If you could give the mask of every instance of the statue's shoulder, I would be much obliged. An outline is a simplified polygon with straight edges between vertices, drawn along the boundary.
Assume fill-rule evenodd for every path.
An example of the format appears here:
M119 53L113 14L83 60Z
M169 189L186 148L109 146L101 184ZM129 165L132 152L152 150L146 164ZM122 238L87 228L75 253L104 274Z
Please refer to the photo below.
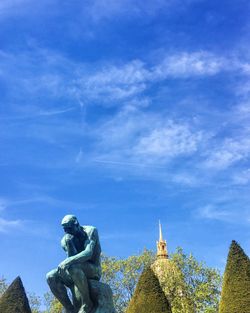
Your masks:
M88 225L85 225L81 226L86 233L88 234L97 233L97 228L93 226Z

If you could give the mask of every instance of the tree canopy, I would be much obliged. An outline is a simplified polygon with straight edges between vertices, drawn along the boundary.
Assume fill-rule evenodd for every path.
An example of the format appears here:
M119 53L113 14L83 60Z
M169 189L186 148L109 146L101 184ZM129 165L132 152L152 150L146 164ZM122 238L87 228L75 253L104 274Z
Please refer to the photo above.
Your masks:
M197 261L192 254L188 255L179 247L170 257L174 268L178 269L176 280L168 279L168 271L164 279L160 281L163 290L167 290L166 294L170 302L175 301L171 309L177 313L182 312L183 308L183 298L178 295L180 288L184 294L186 300L184 304L186 313L192 312L213 313L217 313L218 311L221 282L220 273L216 269L208 267L205 263ZM155 260L155 253L149 250L145 250L138 255L132 256L125 259L120 259L112 257L104 256L102 261L103 269L103 273L102 280L110 285L114 294L114 301L117 312L124 313L133 294L139 278L144 268L151 265Z

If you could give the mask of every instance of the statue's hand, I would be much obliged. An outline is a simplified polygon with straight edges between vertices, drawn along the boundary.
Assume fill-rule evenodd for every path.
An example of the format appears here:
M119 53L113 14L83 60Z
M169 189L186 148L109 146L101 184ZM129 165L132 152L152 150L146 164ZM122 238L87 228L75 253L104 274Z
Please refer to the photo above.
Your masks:
M72 260L69 258L66 259L59 264L58 269L64 271L69 268L72 264Z

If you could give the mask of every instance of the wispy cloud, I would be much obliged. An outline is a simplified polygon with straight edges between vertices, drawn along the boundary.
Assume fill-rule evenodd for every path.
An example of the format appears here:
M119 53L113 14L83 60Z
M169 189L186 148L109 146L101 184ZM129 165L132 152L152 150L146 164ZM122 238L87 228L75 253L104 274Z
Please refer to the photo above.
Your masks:
M0 216L0 233L3 232L8 232L14 229L17 229L21 227L22 225L22 221L20 220L14 220L6 219ZM1 216L4 210L5 211L8 207L10 203L10 201L4 198L0 198L0 212Z
M166 56L162 62L155 67L153 73L155 78L162 79L170 77L181 78L196 76L211 76L216 74L227 69L227 60L221 57L219 57L211 53L204 51L189 53L186 52L178 53L174 55Z
M45 14L46 11L45 8L48 9L48 6L50 6L58 2L57 1L57 0L50 1L46 0L39 2L32 0L1 0L0 3L0 18L4 19L14 15L24 16L28 16L29 17L36 13L37 14Z
M2 116L1 115L0 120L22 120L31 119L39 117L43 117L43 116L47 117L59 115L70 112L76 110L76 107L73 107L63 108L59 110L45 110L41 108L38 106L34 107L28 106L26 110L26 114L24 110L22 110L23 114L16 116Z
M22 223L20 220L8 220L0 217L0 232L8 232L14 229L19 228L21 227Z
M235 137L234 139L229 138L231 139L226 139L223 143L221 147L218 146L215 150L211 152L211 154L208 159L204 163L206 167L210 168L219 169L225 169L237 162L249 158L250 154L250 139L246 138L239 138L238 141Z
M250 91L250 79L246 79L245 81L240 83L241 84L236 84L236 91L238 95L246 99L247 100L249 99Z
M227 223L238 224L248 224L249 222L250 212L248 202L249 204L249 197L248 192L246 192L242 189L240 194L236 189L232 189L231 191L227 192L220 185L219 190L213 192L213 199L208 203L204 205L199 207L198 209L193 211L193 216L196 218L210 220L215 220Z
M137 60L131 62L124 65L118 66L107 66L102 68L92 75L91 74L87 77L79 78L77 81L77 85L80 90L82 90L82 95L84 95L91 99L98 99L102 98L105 103L111 100L120 100L128 98L136 95L142 92L146 89L146 84L149 79L150 73L142 62Z
M0 52L2 57L0 62L2 66L2 71L0 74L4 76L15 89L19 88L18 92L15 90L16 95L21 92L31 96L45 93L53 98L63 97L75 102L84 101L85 104L96 103L100 105L120 105L125 101L130 100L135 101L138 96L144 96L144 99L148 102L145 92L153 85L159 82L170 79L181 79L214 76L222 72L230 72L235 71L240 72L243 76L247 73L246 68L250 65L246 62L242 63L238 60L222 57L208 51L195 51L191 52L183 51L177 51L174 53L165 52L161 57L152 64L148 62L137 59L132 60L125 63L110 62L109 64L96 64L91 67L87 64L73 61L59 54L52 51L42 49L37 47L33 47L33 51L28 53L19 55L19 64L17 67L15 62L16 56L5 52Z
M184 171L179 173L174 173L172 176L172 181L177 184L180 185L188 186L193 187L201 185L201 179L195 176L194 171L188 173L188 171Z
M222 72L227 72L238 71L245 75L245 68L248 64L234 59L226 58L219 56L207 51L199 51L197 52L177 52L173 54L167 54L162 56L160 60L153 65L150 65L138 59L121 65L107 65L97 69L95 73L89 73L80 77L75 80L76 85L74 90L78 90L81 95L93 100L102 99L103 104L108 101L117 100L121 101L125 99L132 98L143 93L151 86L156 83L169 79L179 79L203 77L207 77L214 76Z
M166 159L182 155L188 155L193 153L197 151L199 142L202 140L202 133L191 131L190 125L180 124L176 123L170 120L165 122L163 127L159 128L153 128L148 135L143 136L139 139L137 144L134 148L134 153L137 155L141 155L147 157L151 157L159 159L157 160Z
M145 63L139 60L134 60L124 65L110 66L103 67L94 74L77 80L78 87L81 89L83 94L92 99L97 99L102 98L104 102L112 100L121 100L133 97L145 91L148 87L156 82L162 81L169 78L183 78L197 76L209 76L214 75L221 71L226 69L223 61L215 56L206 52L193 53L182 53L165 57L163 61L152 67Z
M91 1L89 7L87 7L87 11L95 22L116 17L122 17L127 19L133 17L138 17L136 18L145 17L153 17L162 10L166 12L176 10L181 4L183 9L190 4L202 0L167 0L169 1L159 0L152 1L148 0L139 0L135 1L131 0L95 0Z
M241 171L236 171L238 172L233 175L233 182L236 184L243 185L247 185L250 181L250 169L248 169Z
M245 131L240 134L224 136L223 138L215 133L212 139L207 140L209 131L205 125L196 125L193 120L186 118L181 120L177 117L173 118L167 115L167 110L163 110L162 114L156 114L151 111L146 112L145 108L153 108L153 101L150 97L150 90L159 83L167 84L169 80L180 80L188 78L193 79L211 77L224 72L236 72L242 75L248 75L248 62L241 62L235 58L223 57L208 51L177 51L171 54L166 52L156 59L153 63L137 59L126 62L120 62L101 63L90 66L82 62L73 61L55 52L34 47L32 52L20 54L20 63L16 66L14 55L1 52L3 73L15 95L23 94L33 100L44 94L52 101L58 101L55 105L25 104L16 107L6 119L13 120L39 117L44 119L58 117L53 123L37 122L26 125L26 132L15 132L15 137L26 135L56 145L62 145L66 142L74 142L73 138L93 138L91 148L84 154L85 158L103 162L117 164L121 163L140 164L160 167L180 157L197 156L197 165L202 164L204 170L214 169L218 170L225 169L249 157L250 151L249 132ZM81 128L82 121L77 124L66 118L68 113L78 110L80 114L90 106L117 107L117 111L111 115L104 121L100 120L94 127ZM76 152L72 157L72 163L80 165L83 160L81 150L76 157ZM238 111L238 117L246 115L247 104ZM61 106L59 102L61 98L73 104ZM11 136L10 130L6 136ZM79 151L79 146L74 149ZM64 118L59 118L65 114Z
M123 16L128 17L135 16L139 16L147 14L148 15L154 15L158 10L168 6L174 0L166 1L161 0L157 0L153 2L147 0L143 1L139 0L135 2L131 0L95 0L91 1L91 5L88 7L88 11L91 15L94 21L98 22L102 19L106 19L111 18L115 16Z
M97 162L102 162L107 164L134 166L140 167L149 166L156 168L161 168L165 166L174 159L180 157L187 157L197 152L201 143L205 138L200 130L198 129L188 121L177 121L169 119L167 115L159 115L154 113L146 114L137 109L126 109L119 111L119 114L99 125L93 134L96 142L92 157Z
M227 221L231 219L232 217L232 213L227 210L219 209L220 208L213 206L215 205L206 205L206 206L199 208L197 214L198 212L198 217L206 219L217 220L223 221Z

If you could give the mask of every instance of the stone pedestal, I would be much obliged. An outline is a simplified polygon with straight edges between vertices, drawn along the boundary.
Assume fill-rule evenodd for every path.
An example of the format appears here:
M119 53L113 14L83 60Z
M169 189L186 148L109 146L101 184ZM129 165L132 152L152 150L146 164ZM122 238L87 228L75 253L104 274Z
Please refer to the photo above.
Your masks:
M96 306L96 310L92 313L116 313L113 302L113 296L111 288L108 285L96 280L89 280L91 298L92 298Z

